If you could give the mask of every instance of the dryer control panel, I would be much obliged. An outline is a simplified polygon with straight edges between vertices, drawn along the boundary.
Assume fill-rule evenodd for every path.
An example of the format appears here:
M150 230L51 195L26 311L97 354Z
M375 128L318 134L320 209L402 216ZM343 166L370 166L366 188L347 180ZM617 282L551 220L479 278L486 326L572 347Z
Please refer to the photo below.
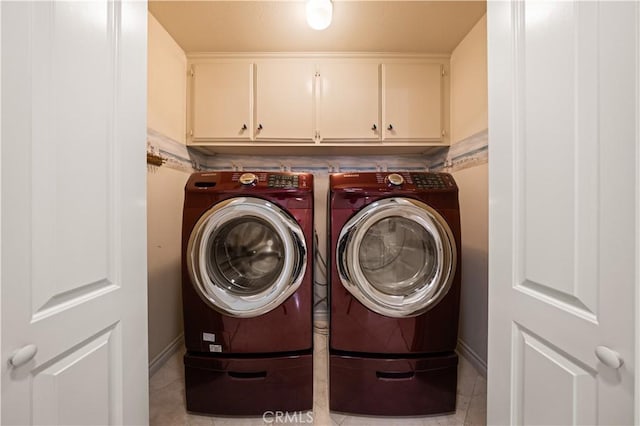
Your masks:
M390 188L426 190L446 190L456 188L455 182L450 174L444 173L422 172L403 172L387 173L375 172L376 184L385 185ZM360 183L365 184L369 183L369 179L368 174L362 173L357 175L360 179ZM346 177L350 177L355 174L347 174Z
M299 188L300 179L298 175L284 174L268 174L267 179L267 183L268 187L273 188Z
M455 186L455 185L450 175L446 174L430 173L412 173L410 174L413 184L419 189L447 189Z
M419 172L400 171L396 172L364 172L338 173L330 175L330 189L342 189L353 192L375 189L379 191L447 191L457 190L457 186L452 176L448 173L436 172Z

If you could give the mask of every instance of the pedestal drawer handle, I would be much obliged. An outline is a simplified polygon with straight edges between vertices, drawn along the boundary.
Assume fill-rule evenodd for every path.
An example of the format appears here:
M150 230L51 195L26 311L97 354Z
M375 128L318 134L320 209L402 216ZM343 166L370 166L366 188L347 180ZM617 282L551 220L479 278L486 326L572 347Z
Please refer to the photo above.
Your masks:
M415 371L397 372L390 372L376 371L376 378L384 380L408 380L413 378L415 374Z

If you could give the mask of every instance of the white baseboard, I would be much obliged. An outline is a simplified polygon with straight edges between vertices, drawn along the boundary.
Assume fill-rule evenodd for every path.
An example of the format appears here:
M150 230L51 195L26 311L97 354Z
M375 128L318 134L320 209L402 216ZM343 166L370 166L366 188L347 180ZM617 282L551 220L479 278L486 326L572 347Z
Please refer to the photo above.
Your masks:
M152 360L150 361L149 366L149 378L151 378L174 353L182 348L184 344L184 335L180 334Z
M487 366L486 361L481 358L473 349L462 340L458 340L457 350L459 354L466 358L481 375L486 378L487 376Z

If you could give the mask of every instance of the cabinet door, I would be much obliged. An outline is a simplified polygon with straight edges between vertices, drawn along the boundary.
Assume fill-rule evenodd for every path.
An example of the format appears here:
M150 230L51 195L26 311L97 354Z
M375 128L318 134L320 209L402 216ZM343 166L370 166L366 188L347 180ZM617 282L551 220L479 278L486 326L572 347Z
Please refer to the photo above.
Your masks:
M441 140L441 64L383 64L383 140Z
M379 104L379 65L375 63L329 63L321 65L319 80L319 135L322 140L341 139L376 140L380 139Z
M249 140L251 136L251 114L253 65L249 63L204 63L193 65L192 106L192 122L193 140L204 139L229 140Z
M259 63L256 67L255 134L256 140L313 140L315 133L315 110L314 106L315 76L315 65L311 62L299 62L280 61Z

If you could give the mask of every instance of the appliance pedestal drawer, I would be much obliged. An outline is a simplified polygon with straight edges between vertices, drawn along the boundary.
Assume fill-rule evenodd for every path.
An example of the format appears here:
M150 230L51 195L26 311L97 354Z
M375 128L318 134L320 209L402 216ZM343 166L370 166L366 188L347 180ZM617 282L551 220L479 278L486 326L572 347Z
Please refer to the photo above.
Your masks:
M359 414L389 416L414 416L454 412L456 407L457 367L459 357L454 353L418 358L379 358L330 354L330 410Z
M184 356L185 372L186 406L188 411L220 415L253 415L260 416L269 411L295 412L313 409L313 367L312 352L303 355L241 358L226 358L188 353Z

